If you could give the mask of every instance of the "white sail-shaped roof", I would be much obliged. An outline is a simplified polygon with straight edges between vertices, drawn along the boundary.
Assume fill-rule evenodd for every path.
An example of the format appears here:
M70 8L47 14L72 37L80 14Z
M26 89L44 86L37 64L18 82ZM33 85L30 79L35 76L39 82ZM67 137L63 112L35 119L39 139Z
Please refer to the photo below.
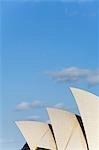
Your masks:
M67 145L66 150L88 150L87 147L86 142L84 138L84 134L83 136L80 126L79 128L79 124L77 124L77 126L73 129L75 130L71 132L73 132L70 139L69 140L68 144Z
M58 149L59 150L87 150L87 147L85 139L79 124L77 119L75 115L69 112L64 111L59 109L53 108L47 108L48 112L51 122L52 126L56 141Z
M92 150L99 150L99 97L93 94L86 91L74 88L71 88L72 93L76 100L81 116L85 130L88 143L89 149Z
M32 121L17 121L16 123L21 132L29 146L31 150L35 150L37 147L49 149L54 150L56 150L56 147L54 139L50 129L48 125L48 124L40 122Z

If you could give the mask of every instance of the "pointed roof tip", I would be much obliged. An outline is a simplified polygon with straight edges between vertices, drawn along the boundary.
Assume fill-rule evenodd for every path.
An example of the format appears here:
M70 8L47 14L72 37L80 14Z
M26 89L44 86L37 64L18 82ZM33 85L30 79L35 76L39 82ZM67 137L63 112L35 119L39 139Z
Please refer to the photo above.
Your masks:
M83 92L88 92L88 91L78 88L74 87L70 87L71 92L74 97L76 96L74 95L80 92L82 93Z
M46 109L49 116L49 112L53 109L55 108L52 107L47 107Z
M79 90L84 91L84 90L79 88L73 87L69 87L72 92L76 90L77 92Z
M80 92L88 92L84 90L79 88L74 87L70 87L70 90L73 96L75 97L75 93L76 94Z
M17 126L21 123L24 123L26 121L22 120L23 121L17 120L19 121L15 121L15 123Z
M15 121L16 126L19 128L19 125L23 123L25 121Z
M19 121L15 121L15 123L18 127L18 124L21 124L25 122L29 122L25 120L17 120Z
M72 88L76 88L71 86L69 87L71 91Z
M52 107L48 107L46 108L49 115L50 111L57 110L58 110L58 108Z
M18 123L21 121L15 121L15 124L18 125Z
M75 97L77 93L77 95L80 94L85 94L93 96L97 96L95 97L99 98L99 96L98 96L95 94L87 90L79 88L74 87L70 87L70 89L74 97Z
M48 113L48 116L50 112L55 111L53 112L60 111L66 111L64 109L55 107L47 107L46 109Z
M53 107L46 107L46 110L48 110L52 108Z
M75 89L77 88L73 87L69 87L69 88L71 92Z
M53 111L55 112L57 111L60 112L58 111L63 112L68 112L70 111L62 108L52 107L48 107L46 108L48 113L48 114Z
M85 90L80 88L74 87L70 87L70 89L73 95L74 95L74 92L79 92L77 91L81 92L79 91L84 92L89 92Z
M77 115L75 113L65 109L59 108L49 107L47 108L48 116L50 116L50 113L54 112L55 114L59 113L63 113L68 114Z

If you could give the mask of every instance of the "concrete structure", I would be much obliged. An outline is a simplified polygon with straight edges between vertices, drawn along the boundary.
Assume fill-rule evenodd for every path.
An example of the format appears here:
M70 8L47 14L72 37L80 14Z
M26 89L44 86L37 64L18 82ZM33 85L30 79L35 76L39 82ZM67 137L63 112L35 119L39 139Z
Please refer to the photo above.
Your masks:
M27 143L23 148L22 150L34 150L38 149L61 150L99 150L99 97L93 94L86 91L74 88L71 88L71 91L76 101L80 113L80 117L72 113L67 111L54 108L47 108L47 110L51 123L50 125L46 123L33 121L20 121L16 122L17 125L25 139Z
M21 132L28 144L31 150L36 150L34 149L40 148L51 149L56 150L56 144L55 144L53 136L49 127L47 123L38 122L34 121L20 121L16 122L16 123Z
M86 91L74 88L71 88L71 90L78 106L78 108L80 112L83 123L85 130L87 138L89 149L90 150L99 150L99 97L93 94Z
M82 130L76 117L75 114L73 114L69 112L58 109L52 108L48 108L47 110L51 121L51 125L52 125L56 141L58 150L75 150L73 149L78 150L87 150L86 140L85 140Z

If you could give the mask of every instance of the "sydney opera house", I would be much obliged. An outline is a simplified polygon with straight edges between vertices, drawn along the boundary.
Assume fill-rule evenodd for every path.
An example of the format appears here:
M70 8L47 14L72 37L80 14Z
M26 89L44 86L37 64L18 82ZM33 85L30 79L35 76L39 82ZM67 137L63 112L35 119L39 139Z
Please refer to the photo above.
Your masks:
M47 122L27 121L17 121L16 123L22 134L25 139L26 143L21 150L71 150L99 150L99 97L93 94L86 91L75 88L71 88L71 91L76 101L78 108L80 116L64 110L55 108L48 108L46 109L48 113L50 121L50 124L46 123Z

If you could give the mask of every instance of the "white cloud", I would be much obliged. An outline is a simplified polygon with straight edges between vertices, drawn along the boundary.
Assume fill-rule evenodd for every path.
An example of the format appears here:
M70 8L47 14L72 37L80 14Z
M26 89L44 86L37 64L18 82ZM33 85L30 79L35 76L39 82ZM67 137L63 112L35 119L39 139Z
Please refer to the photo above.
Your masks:
M42 103L39 101L33 101L32 103L24 102L19 103L16 107L16 110L19 111L24 111L29 110L35 108L39 108L48 107L52 107L56 108L63 109L65 108L64 104L62 102L58 102L58 103L54 105L50 105L43 103ZM36 115L32 115L32 116L27 117L27 119L32 120L36 120L40 119L40 116Z
M55 108L64 109L64 104L61 102L60 102L55 105L54 106Z
M16 106L16 110L28 110L30 107L30 103L24 102L22 102Z
M99 71L95 70L85 69L74 67L68 67L70 68L65 68L61 70L57 71L53 71L47 72L45 73L58 81L61 81L67 83L65 82L71 83L83 81L87 82L87 83L92 85L99 84Z
M48 75L60 81L75 81L79 79L80 78L81 78L85 77L89 75L89 70L85 69L81 69L76 67L68 67L70 68L65 68L61 70L57 71L55 71L47 72Z
M39 107L43 107L44 105L44 104L37 100L36 100L32 102L31 105L32 108Z
M98 84L99 84L99 72L95 72L97 73L94 73L89 76L88 76L87 80L91 85Z
M92 17L96 17L97 16L97 12L95 10L91 12L92 11L86 12L82 12L79 10L68 10L66 7L65 11L65 15L71 17L77 16L88 17L86 16Z
M20 103L16 106L16 110L20 111L25 110L29 110L34 108L38 108L45 107L45 103L44 105L41 101L35 100L31 103L26 102L22 102Z
M33 115L26 118L29 120L39 120L40 118L41 117L37 115Z

